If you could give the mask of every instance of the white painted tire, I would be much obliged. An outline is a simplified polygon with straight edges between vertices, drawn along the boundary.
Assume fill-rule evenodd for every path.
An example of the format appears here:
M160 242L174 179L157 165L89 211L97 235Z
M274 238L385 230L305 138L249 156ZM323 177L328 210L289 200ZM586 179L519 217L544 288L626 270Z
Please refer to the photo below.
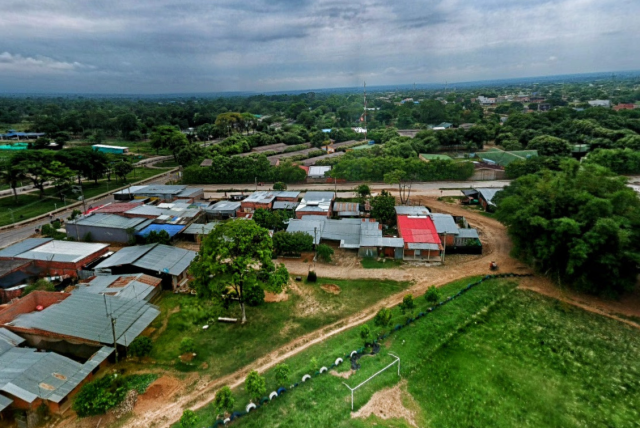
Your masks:
M311 379L311 376L307 374L302 377L302 382L306 382L306 380Z
M274 398L278 397L278 393L275 391L273 391L269 396L269 400L273 400Z
M350 355L351 359L354 355L357 355L357 351L354 350Z
M230 418L226 418L225 420L224 418L223 424L226 425L230 422Z
M319 371L319 373L324 373L328 371L327 367L322 367Z
M341 364L343 361L343 359L341 358L337 358L335 362L335 364L336 366Z
M247 413L256 408L256 405L253 403L249 403L246 407L246 411Z

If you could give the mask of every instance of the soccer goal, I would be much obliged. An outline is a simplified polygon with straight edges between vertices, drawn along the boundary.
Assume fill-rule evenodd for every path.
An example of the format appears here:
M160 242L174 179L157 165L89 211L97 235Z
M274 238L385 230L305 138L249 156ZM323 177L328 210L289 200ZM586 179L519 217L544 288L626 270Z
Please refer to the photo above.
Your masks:
M354 406L354 392L361 387L380 374L387 370L393 366L397 363L397 368L398 376L400 376L400 358L393 354L389 353L389 355L395 358L395 360L387 366L380 370L358 385L353 388L343 382L346 387L350 389L351 393L351 409L353 412Z

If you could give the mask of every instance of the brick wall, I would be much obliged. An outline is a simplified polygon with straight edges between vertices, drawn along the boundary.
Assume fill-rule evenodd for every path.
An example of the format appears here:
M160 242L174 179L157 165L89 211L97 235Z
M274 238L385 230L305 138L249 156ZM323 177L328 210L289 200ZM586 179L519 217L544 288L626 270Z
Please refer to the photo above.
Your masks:
M8 306L0 312L0 325L6 324L16 318L18 315L35 311L37 306L41 305L45 308L50 306L63 300L71 295L68 293L64 293L41 291L34 291L25 297L14 303Z

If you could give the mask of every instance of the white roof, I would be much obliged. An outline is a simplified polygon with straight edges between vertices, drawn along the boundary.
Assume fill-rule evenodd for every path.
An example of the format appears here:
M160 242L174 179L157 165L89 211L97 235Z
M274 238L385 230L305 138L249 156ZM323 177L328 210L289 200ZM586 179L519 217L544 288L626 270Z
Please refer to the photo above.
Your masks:
M331 170L331 166L310 166L308 176L319 177L324 177L326 172L330 171Z
M17 258L33 260L71 262L77 262L107 247L109 244L95 243L88 243L68 241L59 241L55 240L18 255Z
M122 150L128 149L128 147L120 146L107 145L99 144L94 144L96 145L92 145L92 147L105 148L119 149Z

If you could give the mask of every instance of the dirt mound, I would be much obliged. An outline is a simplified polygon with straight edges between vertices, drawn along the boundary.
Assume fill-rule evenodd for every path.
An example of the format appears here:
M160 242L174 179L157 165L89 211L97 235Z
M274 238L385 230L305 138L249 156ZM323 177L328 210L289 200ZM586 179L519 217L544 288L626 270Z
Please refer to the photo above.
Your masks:
M328 293L337 295L340 294L341 290L337 285L333 284L323 284L322 286L321 284L321 289Z
M412 401L412 397L407 392L401 390L407 382L402 382L392 388L378 391L372 397L369 402L356 412L351 413L351 418L360 418L365 419L372 415L384 419L389 419L396 418L405 419L411 425L417 427L415 420L415 413L404 406L402 402L402 395L409 397Z
M137 414L143 414L146 412L157 409L161 403L165 403L171 401L175 393L183 386L180 380L169 376L162 376L152 383L147 389L144 394L138 396L134 408L134 412Z
M286 301L289 299L289 295L283 290L281 293L277 294L272 293L265 291L265 302L270 303L274 303L279 302Z
M347 372L344 372L340 373L334 370L332 370L328 372L330 375L347 379L353 374L356 373L354 370L351 370Z
M184 354L183 354L179 357L182 362L190 362L194 359L195 355L194 353L189 352Z

